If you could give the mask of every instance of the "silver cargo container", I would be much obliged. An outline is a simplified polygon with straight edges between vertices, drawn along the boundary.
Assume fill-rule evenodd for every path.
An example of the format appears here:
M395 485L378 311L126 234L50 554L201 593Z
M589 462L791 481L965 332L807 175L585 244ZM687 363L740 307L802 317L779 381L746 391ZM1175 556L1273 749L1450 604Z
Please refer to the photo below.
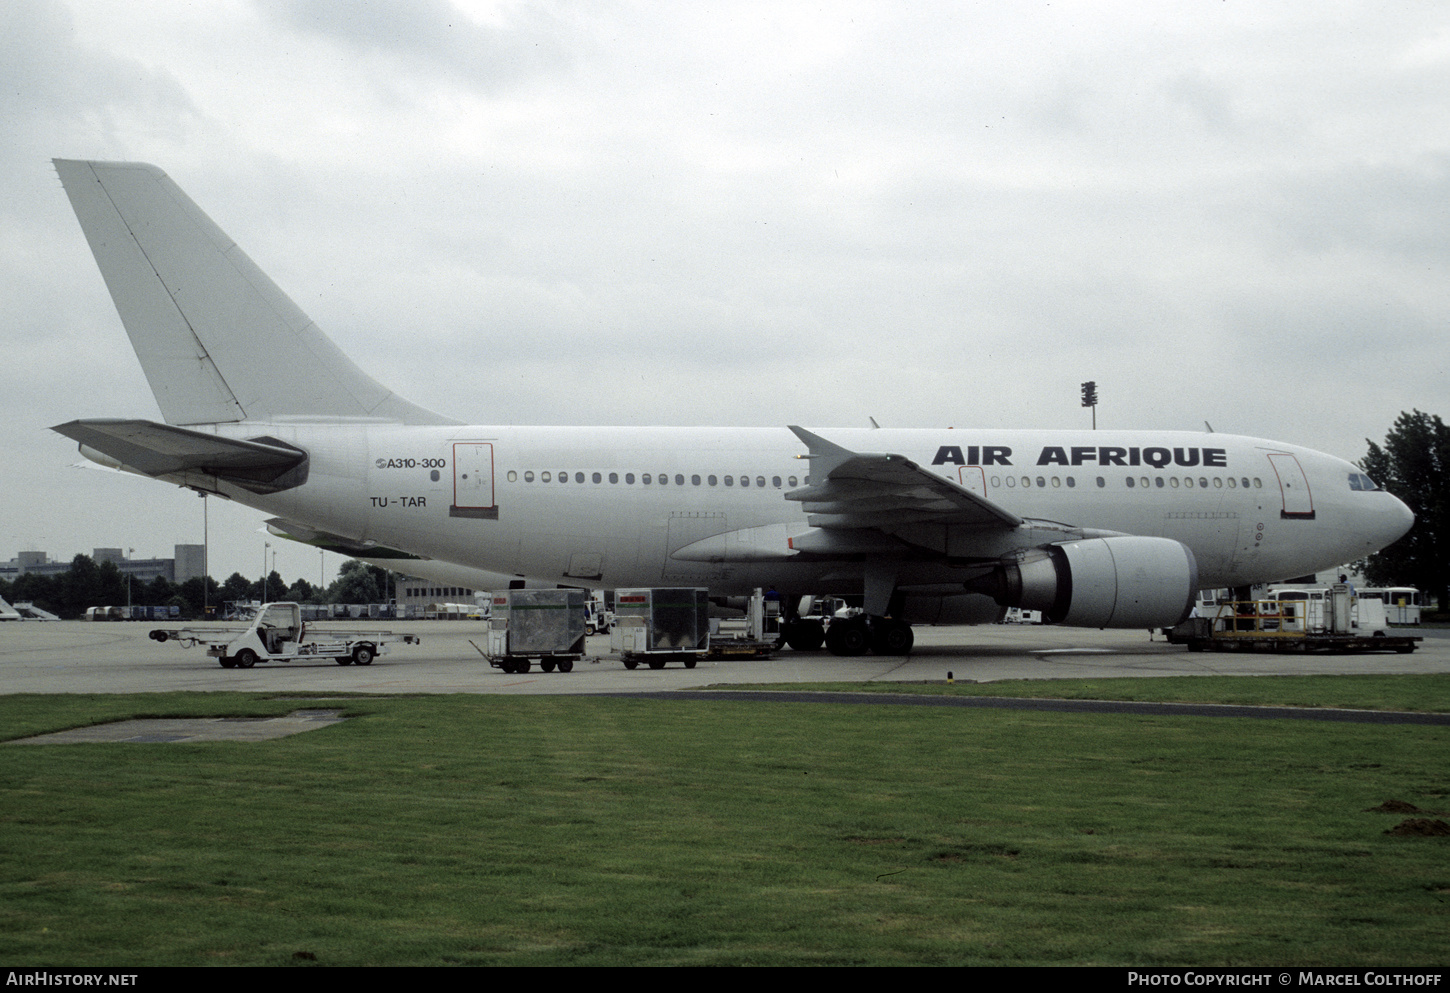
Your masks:
M520 589L492 593L487 656L491 665L509 672L528 672L531 658L539 658L542 667L547 673L557 667L562 671L570 671L574 662L584 654L587 592L580 590L554 590Z
M635 668L641 659L654 668L661 668L669 658L679 658L689 668L693 668L699 656L710 650L708 589L704 588L617 589L615 599L615 624L611 632L611 646L620 656L627 668Z

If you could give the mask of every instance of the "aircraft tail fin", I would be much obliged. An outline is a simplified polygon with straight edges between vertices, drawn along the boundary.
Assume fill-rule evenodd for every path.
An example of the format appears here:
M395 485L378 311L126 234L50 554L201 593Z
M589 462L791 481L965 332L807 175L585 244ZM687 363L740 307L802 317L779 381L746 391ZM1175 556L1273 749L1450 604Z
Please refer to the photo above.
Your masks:
M53 161L167 424L188 425L295 417L380 419L410 424L445 424L454 422L397 396L358 368L163 171L149 164L57 160Z

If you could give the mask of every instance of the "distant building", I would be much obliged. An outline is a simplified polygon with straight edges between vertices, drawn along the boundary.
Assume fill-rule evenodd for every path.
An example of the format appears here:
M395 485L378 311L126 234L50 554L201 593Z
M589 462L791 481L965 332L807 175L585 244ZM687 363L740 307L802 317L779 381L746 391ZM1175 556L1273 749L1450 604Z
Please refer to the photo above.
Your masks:
M206 574L206 546L198 544L180 544L174 546L175 560L174 571L175 577L174 582L181 584L193 578L203 578Z
M113 562L124 576L129 576L133 582L150 582L161 576L173 583L183 583L189 579L204 575L205 550L203 545L174 545L174 558L137 559L126 557L122 548L94 548L90 556L98 565L104 562ZM22 575L59 575L69 570L73 557L64 561L52 561L44 551L22 551L13 559L0 565L0 578L12 581Z
M396 604L404 613L409 606L419 613L429 605L446 602L451 603L476 603L476 592L472 589L463 587L438 584L430 580L400 576L396 576Z

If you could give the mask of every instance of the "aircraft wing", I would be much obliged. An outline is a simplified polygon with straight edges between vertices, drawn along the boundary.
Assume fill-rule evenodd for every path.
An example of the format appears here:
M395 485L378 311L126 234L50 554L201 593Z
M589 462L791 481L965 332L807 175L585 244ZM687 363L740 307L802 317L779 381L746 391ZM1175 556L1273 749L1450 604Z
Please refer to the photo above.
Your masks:
M912 524L946 524L990 530L1010 530L1022 525L1023 519L989 500L923 468L900 454L852 452L796 425L789 428L809 447L811 485L785 493L785 499L801 502L811 526L828 529L890 529Z
M246 440L224 438L217 435L144 420L98 419L71 421L51 429L81 443L83 454L98 453L108 462L145 476L162 477L194 472L227 480L254 492L273 492L301 484L306 478L307 453L270 437Z

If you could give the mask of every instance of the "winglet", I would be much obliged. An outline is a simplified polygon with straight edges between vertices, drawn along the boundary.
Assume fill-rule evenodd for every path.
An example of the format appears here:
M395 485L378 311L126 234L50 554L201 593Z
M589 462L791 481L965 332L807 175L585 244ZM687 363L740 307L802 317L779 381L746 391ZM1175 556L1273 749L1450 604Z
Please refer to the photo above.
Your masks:
M798 457L812 460L811 475L819 481L823 481L835 469L849 460L856 458L858 454L833 443L822 437L795 425L789 425L789 429L808 447L808 454Z

